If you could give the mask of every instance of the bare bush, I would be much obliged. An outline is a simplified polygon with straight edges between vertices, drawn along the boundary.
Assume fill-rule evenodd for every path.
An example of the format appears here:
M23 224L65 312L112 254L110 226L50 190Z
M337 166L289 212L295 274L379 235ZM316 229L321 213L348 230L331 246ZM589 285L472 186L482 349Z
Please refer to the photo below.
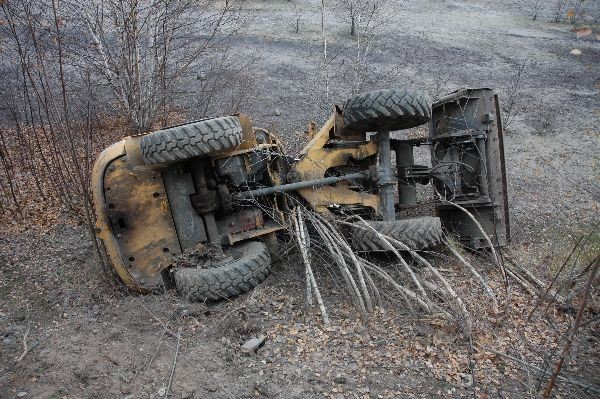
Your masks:
M520 0L519 3L522 8L526 11L532 20L537 20L541 11L545 8L546 0Z
M297 1L295 1L289 0L291 1L293 5L293 9L292 16L289 21L289 23L295 33L300 33L300 29L302 21L302 9L299 5Z
M357 0L341 0L340 3L346 12L346 17L350 25L350 35L353 36L356 34L356 20L358 19L361 12L368 2L364 2Z
M3 46L7 46L2 71L5 77L13 72L9 79L4 79L5 89L2 93L2 100L8 109L13 123L0 137L2 141L2 159L5 173L0 179L8 182L13 204L21 218L27 217L43 223L48 216L47 208L55 207L54 218L69 217L86 223L90 239L102 265L102 255L94 234L94 218L90 193L91 167L98 142L96 130L98 123L90 68L86 66L73 73L73 65L68 64L65 43L69 41L64 14L57 0L48 2L25 0L0 3L5 23L0 31ZM1 211L9 217L15 213L3 205ZM74 78L69 80L68 73L74 74ZM56 215L56 210L62 210L61 215ZM5 198L0 195L0 203Z
M589 4L589 1L583 0L569 0L569 9L567 13L567 18L568 22L573 23L578 23L584 21L586 17L587 13L587 8Z
M566 10L569 3L569 0L555 0L552 12L553 14L553 21L556 22L561 22L565 17Z
M77 10L83 17L86 28L92 40L92 46L87 52L88 58L100 73L126 112L134 128L138 131L148 131L159 115L163 126L170 107L177 94L175 89L191 68L198 68L202 58L221 48L231 34L238 29L238 15L231 2L226 2L221 7L210 1L180 0L164 1L142 0L95 0L92 4Z
M228 45L221 54L207 57L202 61L203 68L195 73L195 80L191 87L179 93L195 100L188 107L195 117L206 117L220 114L241 112L253 105L256 98L256 73L254 66L259 58L260 54L254 54L244 57L239 57L229 51Z
M507 84L504 89L502 105L503 121L504 127L508 128L515 118L527 110L525 105L524 105L522 100L524 93L522 85L528 66L526 62L517 61L511 63L511 70L510 75L507 80Z
M532 115L533 134L540 136L552 135L556 133L556 125L558 118L558 113L555 107L550 106L547 101L547 97L542 93L540 96L537 106L537 112Z
M352 75L351 85L353 94L359 92L371 73L370 63L372 62L372 51L383 27L385 27L388 21L389 12L387 0L357 1L359 0L341 0L339 4L345 12L344 14L350 25L350 35L354 37L356 41L355 50L353 55L349 57L349 63Z

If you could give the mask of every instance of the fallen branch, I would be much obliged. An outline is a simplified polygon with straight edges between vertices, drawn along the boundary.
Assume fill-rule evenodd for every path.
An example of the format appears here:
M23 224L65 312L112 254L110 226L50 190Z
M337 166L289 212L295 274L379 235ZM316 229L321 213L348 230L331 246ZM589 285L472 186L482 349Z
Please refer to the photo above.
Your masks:
M167 327L167 325L159 318L153 313L138 299L132 296L133 300L137 301L148 314L155 320L159 323L160 323L166 333L171 336L177 338L178 336L177 334Z
M328 228L327 232L335 238L337 244L343 247L345 253L349 255L356 269L359 282L364 298L365 305L367 312L371 313L373 309L370 296L365 281L361 263L356 256L342 235L338 233L335 227L330 224L327 220L317 213L313 214L313 219L318 219L324 226Z
M511 278L523 288L533 297L537 297L539 296L535 289L524 279L515 273L510 269L506 269L507 275Z
M429 304L425 301L418 294L411 290L401 285L394 280L390 275L380 268L370 262L366 262L365 267L372 270L376 273L383 279L389 283L395 288L402 294L407 296L412 299L420 305L427 313L432 314L434 313L434 309L438 311L444 318L451 319L452 317L449 313L437 306L433 304Z
M494 314L499 314L499 306L495 295L491 288L487 283L484 278L480 275L471 263L464 259L458 251L454 247L449 240L446 240L445 243L450 250L461 262L471 273L477 280L483 288L485 293L489 297L492 302L492 310Z
M490 352L519 364L527 369L531 369L538 372L542 378L546 375L546 370L504 353L495 350L491 348L480 345L477 345L482 349ZM600 386L584 381L564 376L558 376L557 380L577 386L588 390L596 393L600 393Z
M177 362L178 355L179 353L181 334L182 329L183 328L179 327L177 335L177 339L176 350L170 375L170 376L166 390L165 395L165 399L167 399L169 394L173 379Z
M29 349L27 342L28 336L30 332L31 326L31 322L29 319L28 327L26 331L23 336L23 351L21 355L17 358L17 362L21 362L26 355L28 353ZM29 308L28 310L28 315L29 313Z
M307 276L307 283L311 286L315 296L322 315L324 324L329 325L330 323L329 318L312 270L306 246L306 240L304 236L304 229L305 227L303 221L302 213L300 208L298 208L293 222L296 235L295 234L306 270Z
M544 394L544 398L549 398L565 361L568 355L579 328L582 321L583 315L587 306L587 302L590 295L591 289L600 265L600 254L596 258L594 265L586 281L583 297L574 323L567 337L567 340L562 350L554 372L549 382Z
M453 202L444 199L438 194L439 200L444 203L448 204L455 207L465 213L475 225L481 233L489 246L493 256L495 263L500 269L502 273L505 283L508 282L507 278L507 274L504 265L500 262L495 250L494 246L490 238L485 231L481 225L473 215L468 210L461 206Z
M405 244L391 237L382 234L378 232L361 218L357 217L362 222L363 227L355 223L341 222L339 223L345 223L364 230L374 232L381 238L383 238L388 241L388 244L393 244L399 249L409 252L413 257L430 271L442 284L453 301L456 303L465 323L465 331L470 337L472 324L470 315L464 303L445 278L426 260Z
M352 223L340 221L338 222L344 224L351 226L357 227L364 230L369 231L375 234L381 241L384 245L386 249L390 250L396 257L400 262L416 286L422 297L429 302L428 296L424 288L412 269L404 259L402 256L390 241L391 237L385 236L373 228L361 218L359 218L360 222L365 226L359 226L355 223Z
M338 266L346 283L349 287L349 289L355 304L361 313L364 320L367 320L367 311L359 289L355 281L348 268L344 258L343 253L337 245L335 241L331 236L324 225L314 218L313 225L323 240L330 253Z

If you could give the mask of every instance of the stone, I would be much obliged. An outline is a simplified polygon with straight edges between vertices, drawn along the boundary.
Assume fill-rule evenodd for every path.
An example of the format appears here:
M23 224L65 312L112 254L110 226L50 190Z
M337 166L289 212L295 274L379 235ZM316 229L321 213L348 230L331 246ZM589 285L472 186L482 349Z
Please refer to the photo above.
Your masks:
M255 390L260 394L269 398L274 398L280 396L283 392L281 388L277 385L273 383L266 381L256 382L254 386Z
M260 335L262 336L252 338L242 345L241 350L243 353L247 354L251 354L255 352L261 346L262 346L265 341L266 337L264 335Z
M334 382L337 384L346 384L347 382L347 378L345 376L339 375L335 377L334 378Z

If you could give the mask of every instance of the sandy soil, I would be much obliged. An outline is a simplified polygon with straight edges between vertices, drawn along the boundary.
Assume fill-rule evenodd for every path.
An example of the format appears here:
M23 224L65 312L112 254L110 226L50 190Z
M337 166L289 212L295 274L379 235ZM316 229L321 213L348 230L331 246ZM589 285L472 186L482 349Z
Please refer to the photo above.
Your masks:
M481 348L492 347L503 353L517 353L524 360L545 368L558 348L571 316L556 310L534 323L523 322L533 301L516 287L499 295L507 310L499 318L491 318L473 282L462 276L457 266L436 260L459 285L477 319L474 347L454 325L438 325L432 320L415 320L414 315L390 305L373 316L367 328L359 324L327 270L320 271L334 320L332 329L322 328L318 314L304 307L302 269L294 256L275 266L272 276L256 290L237 299L208 306L184 302L173 293L143 296L127 295L112 285L95 264L84 226L62 225L46 231L32 230L16 235L0 234L0 397L84 398L163 398L335 397L534 397L539 378L519 370L514 364ZM368 62L361 64L367 78L362 90L401 85L424 88L434 97L461 87L493 87L506 97L516 77L517 63L527 65L515 93L517 109L506 132L506 152L513 240L507 251L544 279L560 264L575 240L598 222L600 194L600 32L577 39L571 25L529 20L513 1L426 1L393 3L373 45ZM319 1L302 1L300 32L294 32L295 14L292 1L249 1L248 27L235 45L240 56L260 55L261 60L252 68L258 95L244 109L257 125L278 130L293 152L305 141L301 134L308 120L323 121L332 103L340 103L352 90L352 67L357 42L348 37L348 24L335 12L328 13L326 21L330 62L325 75L321 49ZM572 376L597 383L599 333L590 327L583 334L567 372ZM238 346L259 333L268 338L256 355L242 355ZM560 397L594 397L576 386L560 384ZM503 293L497 272L487 267L491 282ZM582 55L569 54L576 47Z

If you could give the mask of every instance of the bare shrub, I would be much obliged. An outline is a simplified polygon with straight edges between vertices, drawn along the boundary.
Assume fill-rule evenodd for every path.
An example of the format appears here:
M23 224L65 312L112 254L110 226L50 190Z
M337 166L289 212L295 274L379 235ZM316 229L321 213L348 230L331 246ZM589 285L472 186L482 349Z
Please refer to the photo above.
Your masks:
M527 107L522 101L524 94L523 83L528 65L525 61L515 61L510 64L511 70L507 79L507 83L503 91L502 111L504 127L508 128L517 116L525 112Z
M175 111L186 107L202 114L224 109L236 112L253 97L254 77L249 70L256 56L246 56L241 63L229 51L229 41L241 25L241 16L230 2L187 0L157 1L145 0L95 0L81 3L53 0L15 0L8 2L0 1L0 55L0 70L3 80L0 102L5 121L0 132L0 214L40 220L68 215L92 223L89 191L91 166L99 151L132 130L139 132L147 130L154 125L166 125Z
M239 28L238 21L239 16L231 1L220 5L208 0L174 0L166 2L155 2L151 0L95 0L90 4L73 10L82 16L85 27L91 38L92 46L86 52L88 59L100 73L127 114L134 129L138 131L148 131L159 116L162 125L166 124L166 116L177 95L176 90L189 70L199 68L203 58L214 52L221 51L227 40Z
M341 0L340 5L345 11L346 18L350 24L350 35L354 37L356 41L354 52L348 59L352 75L351 86L353 94L359 92L371 73L372 52L381 31L386 25L388 21L389 11L389 2L385 0L362 1L354 0Z
M181 93L195 100L188 107L195 117L207 117L213 115L241 112L253 105L256 98L256 78L257 72L254 67L260 57L259 53L244 57L240 57L231 53L228 46L222 54L204 58L203 63L203 69L196 72L192 87Z
M520 0L519 3L522 8L526 11L532 20L537 20L539 15L545 7L547 0Z
M540 136L545 136L555 134L557 130L556 124L558 119L558 113L555 107L553 107L548 104L547 97L542 93L536 105L537 112L533 113L532 118L533 134Z
M569 4L569 0L555 0L554 5L552 11L553 17L553 21L556 22L561 22L565 17L566 12L568 4Z
M297 1L294 1L290 0L291 3L292 1L293 7L292 16L289 21L289 23L295 33L300 33L301 26L303 21L302 20L302 14L303 14L301 6L299 5Z
M569 0L569 9L567 13L567 18L568 22L573 23L578 23L584 21L586 17L587 13L587 9L590 2L585 0Z

